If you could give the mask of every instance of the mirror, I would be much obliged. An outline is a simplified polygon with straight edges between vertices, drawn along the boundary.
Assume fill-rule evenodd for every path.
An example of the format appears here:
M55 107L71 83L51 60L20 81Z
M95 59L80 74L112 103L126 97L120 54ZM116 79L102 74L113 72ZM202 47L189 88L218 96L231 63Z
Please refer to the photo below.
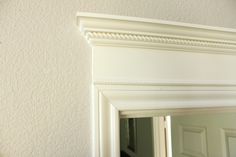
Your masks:
M181 115L152 117L138 118L120 118L120 147L121 157L236 157L236 113L226 112L228 113L212 113Z

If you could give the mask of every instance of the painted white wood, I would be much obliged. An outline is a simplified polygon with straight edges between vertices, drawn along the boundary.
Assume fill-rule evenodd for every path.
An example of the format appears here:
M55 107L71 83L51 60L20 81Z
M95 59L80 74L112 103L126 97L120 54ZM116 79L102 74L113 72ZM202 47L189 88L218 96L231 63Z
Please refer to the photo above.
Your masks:
M153 143L154 149L154 157L167 157L166 150L165 128L165 122L164 117L153 117L153 137L154 145Z
M230 29L213 27L197 25L181 23L138 18L118 16L112 16L99 14L83 13L78 13L78 22L80 30L91 44L96 45L116 46L135 47L143 48L164 49L172 50L177 51L193 51L198 52L200 51L210 53L224 53L235 54L235 50L236 32L234 29Z
M146 117L150 117L162 116L166 116L189 115L204 114L209 113L207 114L214 113L235 113L236 111L236 107L232 106L233 107L225 106L223 107L202 107L184 108L165 109L160 109L142 110L130 110L120 111L120 117L123 118L129 118Z
M111 130L114 130L110 133L112 133L111 136L112 137L113 137L111 142L115 144L111 146L113 146L112 149L112 154L115 154L115 156L120 156L120 123L119 112L112 104L111 109Z
M100 143L100 122L99 107L101 103L100 97L99 93L100 94L97 88L93 88L92 101L93 99L92 108L92 122L93 130L92 128L93 137L92 142L93 140L93 152L92 150L93 154L92 153L93 157L99 157L100 155L100 148L101 150Z
M221 107L225 109L229 107L236 107L236 75L235 71L236 63L236 31L232 29L212 27L172 22L135 18L84 13L79 13L77 19L80 30L88 42L92 47L92 74L93 94L92 94L94 142L94 157L119 157L119 118L123 115L134 114L139 117L145 109L144 116L162 113L162 114L182 112L181 110L186 111L186 109L199 108L205 112L216 110Z
M166 144L167 142L166 146L167 148L166 147L167 153L167 157L173 157L172 150L172 142L171 127L171 116L169 115L167 116L165 116L166 130Z
M178 87L171 87L159 86L137 86L103 85L98 85L94 87L99 91L99 108L97 112L99 114L100 132L100 136L95 139L100 139L100 145L96 145L100 151L100 156L107 157L119 157L119 139L119 132L118 127L119 123L118 117L119 119L118 111L122 113L122 112L136 110L148 109L154 111L160 109L164 110L168 108L170 109L179 108L179 109L189 107L196 108L208 106L207 107L225 106L221 109L222 111L229 106L234 106L236 99L235 91L226 89L229 87L225 87L214 88L214 91L211 90L212 87L208 87L204 86L203 87L195 86L188 87L184 86ZM207 112L211 109L217 111L217 108L202 108L198 111L203 112ZM144 116L152 116L152 114L148 115L148 113ZM170 112L166 111L165 114Z
M185 83L194 84L198 83L209 84L235 84L236 76L235 70L236 64L236 55L226 55L198 53L193 53L173 51L155 50L134 48L118 47L98 46L93 47L93 82L98 83L109 83L134 84L147 83L151 84L160 83L173 83L180 84L178 83L187 84Z

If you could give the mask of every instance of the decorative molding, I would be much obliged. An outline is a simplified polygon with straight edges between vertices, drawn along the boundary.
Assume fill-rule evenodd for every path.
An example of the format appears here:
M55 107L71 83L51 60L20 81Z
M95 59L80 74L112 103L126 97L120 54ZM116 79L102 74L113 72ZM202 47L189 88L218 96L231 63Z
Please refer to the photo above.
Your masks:
M157 36L148 35L130 34L126 33L104 32L87 32L85 35L88 41L92 43L93 42L98 45L106 45L106 43L104 42L100 42L99 44L98 40L106 40L107 44L112 45L114 41L120 41L119 45L122 46L130 46L139 47L150 48L163 49L163 48L172 50L177 48L178 50L182 50L186 49L187 51L196 50L207 51L211 50L214 51L219 50L217 51L222 51L226 50L230 52L235 52L236 48L236 43L234 43L223 41L217 41L205 40L186 38L166 36L161 36L155 35ZM127 43L127 41L133 42L137 42L135 46L135 43ZM146 42L142 44L140 42ZM149 45L146 44L149 43ZM152 44L157 44L155 45Z
M202 127L190 126L180 126L180 142L180 151L184 156L193 157L207 157L207 137L206 128ZM200 142L200 146L201 150L196 150L185 148L186 145L190 145L190 143L185 143L184 139L186 138L184 134L186 133L193 134L198 134ZM192 140L188 140L188 142L192 142Z
M129 117L154 116L170 114L203 113L224 111L231 112L236 112L236 77L234 68L236 65L236 56L229 56L236 54L236 30L232 29L205 26L189 24L130 17L85 13L78 13L77 20L80 31L92 47L92 82L93 136L93 157L120 157L119 128L119 119L123 117ZM213 54L225 54L223 55L211 55ZM187 53L189 52L198 52L196 53Z
M95 114L94 118L95 126L100 129L96 134L94 141L98 144L96 148L96 156L103 157L119 157L119 118L127 116L135 117L134 114L138 117L146 116L147 117L162 115L166 114L168 115L177 114L182 114L187 112L192 113L198 112L202 113L219 112L235 112L236 108L232 106L236 103L236 95L235 91L229 91L225 90L221 87L212 91L212 87L208 87L210 88L195 86L189 87L184 86L180 87L164 87L160 88L160 86L139 86L105 85L95 85L95 94L99 97L95 99ZM204 150L202 157L206 157ZM187 109L186 110L187 106L192 107ZM225 106L220 108L219 106ZM194 129L197 131L200 129ZM161 114L157 112L161 112Z
M217 53L232 54L236 54L236 30L232 29L213 27L198 25L174 22L162 21L147 19L130 17L129 18L121 16L111 16L99 14L83 13L78 13L78 23L80 30L84 35L90 44L95 45L120 46L125 47L138 47L145 48L162 49L178 51L196 52Z
M179 87L187 86L191 87L192 86L205 87L209 88L210 87L216 88L223 87L225 90L227 86L230 89L236 89L236 81L232 81L224 80L220 81L212 80L196 81L198 80L167 80L169 79L162 80L164 79L148 80L143 81L135 80L128 80L122 79L124 80L117 79L113 79L113 81L108 80L104 79L100 79L102 80L94 80L94 84L99 85L115 85L134 86L161 86L169 86L173 87L174 86L176 87L181 86Z
M149 117L168 116L188 115L204 114L223 113L236 113L236 107L231 107L228 106L224 107L211 107L187 108L181 108L165 109L161 109L145 110L141 110L139 111L135 110L121 111L120 114L120 118L132 118Z

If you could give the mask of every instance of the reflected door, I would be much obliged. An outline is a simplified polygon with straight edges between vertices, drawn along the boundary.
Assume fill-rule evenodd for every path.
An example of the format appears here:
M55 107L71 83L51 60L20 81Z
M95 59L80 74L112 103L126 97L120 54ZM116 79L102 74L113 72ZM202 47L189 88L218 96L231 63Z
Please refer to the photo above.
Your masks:
M217 114L199 115L195 115L175 116L171 117L172 149L173 157L236 157L236 113L228 113L226 114Z

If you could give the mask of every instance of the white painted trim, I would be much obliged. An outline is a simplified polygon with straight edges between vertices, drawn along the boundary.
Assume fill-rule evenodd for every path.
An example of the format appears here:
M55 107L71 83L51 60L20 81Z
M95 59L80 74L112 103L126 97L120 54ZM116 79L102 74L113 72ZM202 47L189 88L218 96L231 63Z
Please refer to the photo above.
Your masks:
M219 113L235 113L236 111L236 107L234 106L227 106L223 107L210 107L184 108L177 108L165 109L147 110L135 110L121 111L120 114L120 118L130 118L147 117L166 116L188 115L200 114Z
M154 157L167 157L166 150L166 141L165 136L166 138L165 131L165 122L164 117L153 117L153 139L154 153Z
M93 157L119 157L119 118L126 117L138 117L155 116L173 114L187 114L199 112L218 112L223 111L232 112L236 112L236 77L234 68L236 65L236 57L231 55L236 55L236 30L232 29L205 26L181 23L129 17L105 15L101 14L79 13L77 19L80 31L92 47L92 76L93 92L92 96L93 116ZM171 57L174 64L168 64ZM125 63L122 67L118 65ZM197 52L198 54L188 52Z
M167 157L172 157L172 140L171 125L171 116L167 116L165 117L166 127L166 136L167 150Z
M177 51L188 51L197 52L214 53L235 54L236 48L236 30L234 29L223 28L206 26L174 22L156 20L139 18L119 16L115 16L100 14L82 13L78 13L78 17L77 19L80 30L84 35L90 44L95 45L118 46L129 47L135 47L144 48L172 50Z
M93 106L99 106L99 109L95 108L95 113L99 114L100 119L94 119L97 123L99 122L100 131L100 135L94 134L98 136L95 141L100 141L98 146L96 145L97 149L95 150L100 150L100 153L95 156L98 157L119 157L119 118L124 113L133 117L132 112L139 112L135 114L137 117L142 116L142 112L144 112L146 116L153 116L153 112L157 117L159 111L165 112L165 114L173 114L172 111L178 112L177 106L180 110L179 111L183 110L182 114L187 112L194 113L196 110L200 112L215 112L220 110L221 112L226 111L236 111L234 107L236 103L236 91L228 91L226 86L225 91L222 86L218 89L211 90L212 87L208 87L210 88L195 86L187 87L184 86L178 87L178 91L176 91L176 87L162 87L161 89L157 86L130 86L108 85L98 85L94 87L98 92L99 98L99 102ZM193 108L184 109L188 106L190 106ZM224 108L217 108L220 106L224 106ZM148 109L150 110L147 112L143 110ZM207 106L209 108L199 108ZM162 108L164 107L168 107L170 109ZM118 114L119 111L121 115ZM165 104L163 107L163 103ZM131 112L127 113L124 112Z

